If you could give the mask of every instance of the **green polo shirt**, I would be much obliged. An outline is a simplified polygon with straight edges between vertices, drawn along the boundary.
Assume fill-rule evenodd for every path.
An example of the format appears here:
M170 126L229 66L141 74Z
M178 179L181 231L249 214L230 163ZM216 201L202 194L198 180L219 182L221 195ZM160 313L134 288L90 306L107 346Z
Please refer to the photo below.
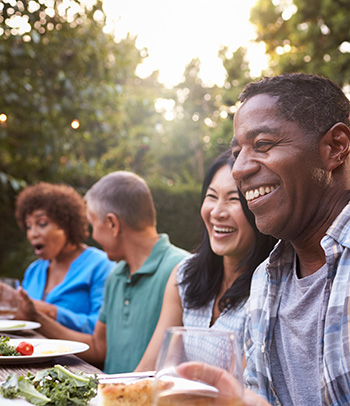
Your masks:
M153 248L152 252L140 269L130 277L128 264L124 261L120 261L115 268L109 275L106 282L104 301L99 314L99 320L106 325L107 335L107 351L104 368L105 373L117 373L133 371L141 359L156 326L160 314L165 286L172 270L183 258L189 255L189 253L171 244L166 234L160 234L160 239Z

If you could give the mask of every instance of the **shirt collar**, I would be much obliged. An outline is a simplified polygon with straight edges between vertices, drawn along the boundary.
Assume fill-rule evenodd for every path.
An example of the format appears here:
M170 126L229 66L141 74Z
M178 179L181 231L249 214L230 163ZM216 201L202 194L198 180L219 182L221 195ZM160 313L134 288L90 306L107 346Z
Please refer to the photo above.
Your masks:
M350 203L348 203L332 224L327 231L325 236L322 238L321 243L322 247L327 251L327 246L333 242L336 241L343 246L350 249ZM281 261L293 263L294 250L289 241L280 240L270 254L268 260L266 270L269 275L274 272L273 270L279 267Z
M153 248L150 254L147 258L143 265L131 276L132 280L136 275L145 274L152 274L156 272L158 268L160 263L162 260L167 248L170 244L169 238L167 234L159 234L159 239ZM129 265L124 261L120 261L118 269L116 273L121 274L129 275ZM123 262L123 266L121 265Z
M341 212L327 231L326 235L335 240L340 244L346 247L346 248L350 248L350 203L348 203Z

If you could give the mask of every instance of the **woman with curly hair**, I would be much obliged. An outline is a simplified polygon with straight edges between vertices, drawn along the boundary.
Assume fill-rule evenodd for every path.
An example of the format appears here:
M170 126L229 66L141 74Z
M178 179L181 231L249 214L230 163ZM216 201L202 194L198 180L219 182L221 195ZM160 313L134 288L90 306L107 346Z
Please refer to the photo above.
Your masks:
M36 309L50 316L65 326L78 331L91 334L94 328L103 299L103 295L105 280L115 263L108 259L106 253L94 247L89 247L82 242L88 237L88 225L85 212L85 201L71 186L41 182L39 184L27 187L19 193L16 203L16 218L20 227L25 233L36 254L39 258L29 266L25 272L22 286L34 301Z
M158 352L166 329L172 326L211 328L215 330L232 330L236 332L242 349L246 310L245 306L250 290L251 277L255 269L268 255L276 242L274 238L260 233L255 224L254 215L249 211L246 200L237 187L231 173L233 162L231 149L221 154L208 169L202 186L201 213L203 229L201 244L194 254L180 263L171 274L165 291L161 313L156 329L136 371L153 370Z

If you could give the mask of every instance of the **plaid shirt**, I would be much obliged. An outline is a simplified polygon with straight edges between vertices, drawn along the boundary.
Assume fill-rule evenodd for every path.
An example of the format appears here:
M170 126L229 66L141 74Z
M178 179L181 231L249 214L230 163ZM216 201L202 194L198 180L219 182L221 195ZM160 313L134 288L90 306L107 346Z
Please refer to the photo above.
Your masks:
M319 362L322 405L343 406L350 405L350 204L348 204L334 222L321 241L321 245L325 253L328 271L322 311L323 339L319 344L321 348ZM247 367L245 371L245 380L247 387L258 393L266 399L273 405L281 405L274 390L271 375L270 349L278 310L287 274L292 270L294 251L292 247L288 242L280 241L265 262L259 266L253 277L248 310L248 315L245 339L245 354L247 362Z

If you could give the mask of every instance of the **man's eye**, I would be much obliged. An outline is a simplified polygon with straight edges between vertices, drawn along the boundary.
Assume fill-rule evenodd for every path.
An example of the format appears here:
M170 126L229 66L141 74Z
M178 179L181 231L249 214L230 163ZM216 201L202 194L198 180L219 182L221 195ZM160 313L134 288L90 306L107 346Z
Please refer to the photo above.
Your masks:
M233 158L236 159L237 159L238 156L240 151L238 150L233 150L232 153Z
M40 222L39 225L41 227L43 227L47 226L48 223L46 222Z
M270 150L273 147L274 143L270 141L257 141L255 145L255 149L259 152L266 152Z

